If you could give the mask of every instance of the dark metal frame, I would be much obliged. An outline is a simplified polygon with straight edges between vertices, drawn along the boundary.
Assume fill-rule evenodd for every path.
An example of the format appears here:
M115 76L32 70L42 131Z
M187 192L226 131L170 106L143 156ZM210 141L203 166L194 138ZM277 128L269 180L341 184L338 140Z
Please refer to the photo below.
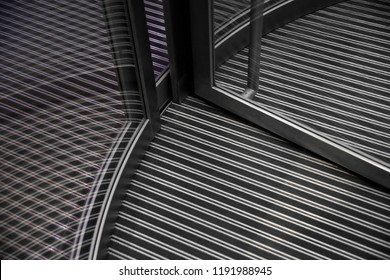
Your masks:
M107 251L109 243L120 208L120 206L129 185L129 181L137 169L150 143L160 128L160 115L157 97L156 86L154 75L146 23L143 0L124 0L127 7L131 28L134 46L139 88L142 96L144 111L144 116L125 148L119 163L116 168L110 182L109 186L102 204L94 234L89 255L89 259L105 259L107 255Z
M172 88L172 92L173 102L180 103L185 99L187 95L193 92L192 54L191 39L191 31L189 18L190 14L189 7L189 1L181 0L163 0L164 13L165 17L167 42L168 42L168 53L170 64L170 72Z
M145 11L143 0L124 0L127 5L128 14L130 19L130 24L132 29L132 33L135 52L136 65L138 74L139 87L143 101L146 121L150 121L150 123L153 133L156 133L160 127L160 118L157 95L156 91L156 87L153 69L151 50L150 48L146 22Z
M162 74L158 76L155 82L156 83L157 97L158 106L161 112L166 105L172 98L172 84L170 70L170 66L168 66Z
M275 133L336 163L385 187L390 188L390 167L385 163L364 153L342 145L322 135L317 131L297 122L282 117L266 109L260 105L256 105L244 99L240 95L222 90L214 85L214 70L217 63L238 51L237 47L244 47L231 38L241 39L246 38L243 43L249 43L247 26L238 31L226 42L236 49L225 49L223 55L219 55L216 62L214 51L213 0L190 0L190 12L193 58L194 88L195 94L217 105ZM303 15L339 1L335 0L313 1L295 0L297 1L286 1L277 8L270 10L264 14L264 28L263 35L280 26ZM279 21L283 17L283 22Z
M263 27L263 35L264 35L302 16L334 4L344 1L345 0L325 0L319 1L297 0L285 0L282 2L278 2L273 5L268 7L264 14ZM238 51L249 45L250 41L250 22L247 21L235 27L234 31L221 38L215 43L215 63L217 67ZM250 13L250 7L248 7L247 15ZM249 15L245 16L249 19ZM244 13L242 16L245 17Z
M259 85L260 66L261 50L261 44L263 29L264 0L251 0L250 15L250 21L249 28L250 26L249 55L248 68L247 83L247 87L242 96L245 98L250 100L253 99L258 91Z
M163 10L166 29L165 33L166 35L169 65L156 79L156 83L158 106L161 112L171 100L177 103L181 103L190 92L192 92L193 87L192 82L192 64L190 39L190 28L188 19L189 15L188 6L188 1L176 0L163 0Z

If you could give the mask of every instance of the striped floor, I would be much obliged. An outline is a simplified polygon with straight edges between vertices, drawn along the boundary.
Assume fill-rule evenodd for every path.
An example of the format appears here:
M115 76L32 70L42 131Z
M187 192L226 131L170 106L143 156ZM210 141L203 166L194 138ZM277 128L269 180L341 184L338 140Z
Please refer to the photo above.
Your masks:
M390 259L390 191L357 177L305 150L195 98L190 97L181 105L170 105L162 117L162 128L150 147L127 191L111 240L108 258L113 259Z
M349 0L327 8L301 18L265 36L262 42L262 52L259 94L255 97L255 101L275 112L303 123L344 144L364 152L390 164L390 1L382 0ZM244 49L227 61L217 70L216 79L218 86L242 93L246 84L248 50Z

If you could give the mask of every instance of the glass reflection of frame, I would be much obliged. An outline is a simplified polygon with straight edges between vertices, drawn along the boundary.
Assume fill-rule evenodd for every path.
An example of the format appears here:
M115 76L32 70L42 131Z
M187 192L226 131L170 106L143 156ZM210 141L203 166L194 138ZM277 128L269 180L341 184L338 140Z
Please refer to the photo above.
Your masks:
M386 187L390 187L390 165L381 159L373 156L360 149L354 148L301 122L282 114L266 105L251 100L242 95L248 94L248 86L237 88L227 83L223 86L217 82L215 78L217 74L215 70L236 53L250 44L250 21L251 4L250 0L239 0L246 3L242 14L244 19L238 20L236 15L230 18L224 26L232 28L233 32L221 33L224 29L214 20L214 14L217 14L215 2L222 2L227 6L236 1L204 0L197 4L192 0L192 24L197 26L199 34L208 32L209 36L193 35L194 40L199 48L195 48L195 82L202 85L195 85L195 90L197 94L273 132L323 156ZM263 20L263 33L266 34L300 17L342 1L338 0L310 1L301 0L293 1L265 1ZM204 60L207 47L210 53L208 60ZM196 62L198 54L203 60L207 63ZM204 14L207 9L209 18L205 21ZM234 18L239 24L231 23ZM202 20L198 19L203 11ZM282 17L283 21L278 21L277 19Z

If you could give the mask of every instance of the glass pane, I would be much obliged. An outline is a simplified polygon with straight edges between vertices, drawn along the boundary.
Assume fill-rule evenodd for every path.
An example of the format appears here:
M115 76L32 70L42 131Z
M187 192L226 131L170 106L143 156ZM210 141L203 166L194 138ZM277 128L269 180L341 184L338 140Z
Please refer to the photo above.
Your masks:
M274 30L261 38L260 57L256 62L260 67L260 72L257 76L259 83L258 90L252 102L286 118L295 121L315 130L322 135L383 165L390 166L390 101L388 93L390 92L390 27L389 23L390 13L390 2L377 0L369 1L349 0L312 12ZM256 77L248 67L250 48L246 45L222 61L216 62L215 84L227 91L242 94L248 87L251 77ZM230 1L214 0L214 22L221 18L220 11L222 4L234 10L229 14L242 14L241 19L235 22L249 22L248 12L250 1ZM218 39L222 36L215 32L215 54L218 58ZM275 9L275 1L266 1L264 11L268 11L271 3ZM232 28L225 32L230 36L240 28ZM238 3L244 3L246 8L239 8ZM288 2L278 1L277 5ZM285 19L273 19L281 21Z
M250 18L251 0L213 0L214 18L214 41L217 43L239 29L246 24L248 24ZM264 9L268 10L274 7L278 4L288 0L267 0L261 1L264 5Z
M163 5L163 0L144 0L145 10L146 15L149 38L151 49L154 72L157 81L165 72L169 67L169 63L165 24Z
M108 155L115 149L117 140L125 128L135 129L144 116L138 85L128 17L123 1L117 0L82 0L76 1L28 0L13 0L0 2L0 16L1 44L0 48L1 128L1 169L2 215L3 230L1 234L1 257L7 259L20 258L24 259L71 258L77 230L84 226L79 222L82 216L84 220L89 210L87 203L102 195L102 186L107 178L103 174L109 160L114 160Z

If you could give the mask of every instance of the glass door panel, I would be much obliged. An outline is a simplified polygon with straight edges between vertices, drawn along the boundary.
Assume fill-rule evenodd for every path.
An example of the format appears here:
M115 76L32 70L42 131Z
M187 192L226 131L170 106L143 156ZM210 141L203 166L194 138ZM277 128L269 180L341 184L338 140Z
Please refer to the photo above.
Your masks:
M390 105L387 94L389 90L389 82L387 78L390 74L388 66L390 41L381 39L382 34L389 37L390 33L386 30L384 18L382 18L383 27L371 25L381 23L380 14L367 17L364 8L374 8L374 3L361 6L355 1L348 1L320 10L298 19L268 34L260 40L253 37L261 34L261 31L254 30L250 46L241 50L216 68L216 85L241 93L245 90L256 90L253 101L279 114L304 124L342 144L365 153L379 160L390 163L390 128L388 124ZM259 2L259 10L262 1L252 1L252 12L256 7L255 2ZM262 26L262 22L258 20L251 25ZM214 19L218 14L214 12ZM361 9L356 12L356 7ZM256 11L252 16L256 16Z
M198 91L202 96L295 142L386 186L390 186L390 101L387 94L390 90L390 26L388 21L390 5L382 1L362 2L357 0L341 1L334 0L314 1L287 1L239 0L233 1L213 0L203 4L193 5L194 13L200 15L200 9L209 10L210 38L207 42L211 52L208 63L211 70L209 78L204 74L198 74L198 81L205 84L210 83L210 90L203 87ZM195 61L195 66L206 71L207 67ZM196 24L203 25L203 33L207 27L199 20ZM196 40L203 40L195 34Z

